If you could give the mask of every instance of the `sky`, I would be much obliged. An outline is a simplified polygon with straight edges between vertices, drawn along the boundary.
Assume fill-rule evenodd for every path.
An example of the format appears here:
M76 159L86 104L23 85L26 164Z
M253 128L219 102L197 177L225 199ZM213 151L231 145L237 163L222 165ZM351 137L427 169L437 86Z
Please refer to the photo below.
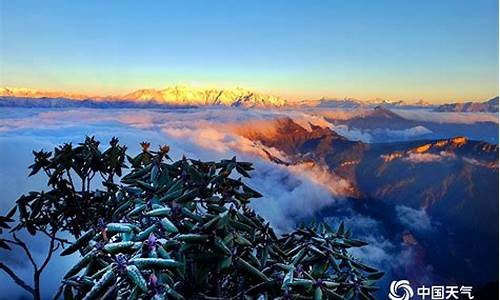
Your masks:
M498 0L353 1L344 0L320 1L127 1L85 1L77 4L73 1L16 1L0 0L0 86L23 87L98 95L124 94L140 88L164 88L171 85L184 84L202 87L243 87L293 100L325 97L400 100L424 100L436 102L484 100L498 95Z

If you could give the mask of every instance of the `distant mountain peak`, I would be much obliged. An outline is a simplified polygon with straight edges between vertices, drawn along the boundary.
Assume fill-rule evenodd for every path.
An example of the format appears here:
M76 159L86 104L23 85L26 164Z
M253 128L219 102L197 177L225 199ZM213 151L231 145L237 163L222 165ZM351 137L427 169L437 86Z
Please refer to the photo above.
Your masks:
M374 108L369 114L369 116L374 117L386 119L399 120L403 119L401 116L394 112L389 109L379 105L379 106L374 107Z
M499 112L499 98L498 96L483 102L472 102L456 103L444 104L437 107L434 111L443 112Z
M253 92L247 89L240 87L226 89L214 88L201 88L184 85L176 85L160 89L141 89L120 97L121 100L144 101L152 101L164 104L177 105L216 105L246 107L280 107L286 105L286 100L279 97Z
M0 93L3 94L22 94L20 93L29 94L33 94L37 93L37 91L33 89L27 88L8 87L7 87L1 87L0 89Z
M287 101L279 97L256 92L240 87L222 89L220 88L203 88L193 87L186 85L176 85L160 89L140 89L122 96L96 97L91 97L84 95L59 92L45 92L24 88L0 88L0 96L8 97L37 98L63 98L79 100L85 99L104 100L121 100L143 102L155 102L159 104L178 105L217 105L243 107L281 107L287 105Z
M148 88L139 89L123 95L95 96L57 91L42 91L30 88L10 87L0 87L0 100L10 101L8 105L16 106L21 98L30 103L30 99L54 100L68 102L60 105L77 105L70 100L84 100L98 106L106 103L123 102L130 106L138 106L143 107L168 105L169 106L210 106L214 105L251 108L309 107L326 108L343 108L348 109L378 107L388 108L409 106L410 107L429 107L433 106L435 111L476 112L498 112L499 102L497 97L484 102L474 102L443 104L439 106L420 100L416 102L392 101L380 98L365 101L347 97L342 99L330 98L322 98L318 100L288 101L280 97L257 92L242 87L226 88L220 88L212 87L204 88L185 85L175 85L160 89ZM41 101L36 101L38 105L44 105Z
M35 89L18 87L0 87L0 96L8 97L31 98L65 98L70 99L81 100L89 98L93 98L86 95L69 93L57 91L40 91Z

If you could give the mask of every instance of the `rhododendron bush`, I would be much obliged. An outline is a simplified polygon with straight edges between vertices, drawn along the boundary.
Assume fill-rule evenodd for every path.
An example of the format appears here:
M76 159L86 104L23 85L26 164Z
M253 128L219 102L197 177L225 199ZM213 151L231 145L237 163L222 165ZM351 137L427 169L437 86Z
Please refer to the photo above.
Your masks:
M15 208L0 220L3 231L0 246L7 249L25 244L15 234L24 230L34 235L42 234L50 239L50 253L78 256L77 262L68 270L61 283L61 288L56 297L68 299L293 299L373 299L372 292L376 290L376 281L384 274L364 264L349 253L349 248L365 246L364 242L354 239L342 222L335 230L325 223L301 225L291 232L281 235L276 234L268 222L251 209L249 202L262 196L242 180L253 170L252 163L239 161L235 158L219 161L202 161L186 158L174 161L168 156L169 146L161 146L158 151L151 150L149 143L142 143L142 152L133 158L127 155L127 148L113 138L106 150L101 150L100 143L92 137L74 147L69 143L58 147L52 152L34 152L35 158L31 174L44 173L47 177L49 190L31 192L20 197ZM25 284L25 289L39 298L39 290L23 282L16 282ZM58 236L66 231L76 239L70 242ZM34 271L41 273L38 265Z

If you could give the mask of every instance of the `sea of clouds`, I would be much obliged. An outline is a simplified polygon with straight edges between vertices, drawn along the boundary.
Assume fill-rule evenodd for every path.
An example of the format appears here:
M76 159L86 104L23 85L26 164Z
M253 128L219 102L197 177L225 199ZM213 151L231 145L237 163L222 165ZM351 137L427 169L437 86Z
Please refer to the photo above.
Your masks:
M153 147L168 144L172 150L171 155L174 159L184 156L206 160L215 160L229 158L236 155L239 159L253 162L256 169L247 183L265 196L254 201L253 206L259 213L269 220L278 231L283 232L290 230L298 219L309 219L323 208L337 205L345 207L345 222L353 226L355 230L372 244L358 252L365 260L380 267L387 265L390 260L395 269L401 265L394 257L403 253L400 246L381 235L373 234L375 228L381 225L377 220L361 215L351 209L344 199L347 183L331 174L320 169L303 168L299 166L278 165L266 159L265 150L277 157L286 158L284 154L238 135L233 129L240 124L264 126L271 120L288 117L308 130L311 124L330 128L350 139L368 142L377 142L369 132L330 123L321 115L303 111L283 110L253 110L226 108L151 110L122 109L118 110L96 109L54 109L0 108L0 213L5 213L23 192L46 188L42 177L37 176L29 178L27 166L32 162L32 150L52 150L54 146L67 142L79 143L86 135L93 136L104 142L115 136L130 149L131 153L138 153L140 149L139 142L150 141ZM48 276L44 279L44 291L51 293L57 289L59 280L76 257L64 258L57 257L47 271ZM425 217L425 212L405 207L399 207L396 212L401 224L414 224L416 220L427 220L416 230L430 230L433 221ZM28 281L30 273L28 266L16 253L0 253L0 259L10 263L20 275ZM424 127L395 131L393 135L415 138L428 133ZM0 289L12 291L12 296L21 296L13 291L20 290L0 271ZM40 259L46 247L42 238L29 241L36 252L36 258ZM361 115L367 112L336 112L329 113L329 118L335 115L344 118ZM455 122L470 122L474 118L484 121L483 115L464 117L460 115ZM404 116L417 120L430 117L412 112ZM341 220L333 218L328 221L337 225ZM448 121L453 117L447 116Z

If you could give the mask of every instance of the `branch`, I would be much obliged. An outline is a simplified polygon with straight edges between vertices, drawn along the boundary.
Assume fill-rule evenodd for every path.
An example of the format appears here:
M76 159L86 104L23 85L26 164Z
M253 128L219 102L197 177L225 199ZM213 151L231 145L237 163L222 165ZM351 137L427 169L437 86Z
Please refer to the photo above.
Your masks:
M60 246L64 246L64 244L68 244L72 243L68 240L63 238L60 238L56 236L54 236L54 239L61 244L63 244ZM41 230L42 234L43 232L47 237L52 238L52 236L48 233L46 229Z
M85 185L85 181L86 177L82 177L81 179L82 183L81 190L82 195L84 195L84 193L86 190Z
M87 192L90 192L91 182L94 177L96 174L95 170L92 175L87 178Z
M52 173L49 168L45 167L43 167L43 169L47 176L48 177L50 178L52 175ZM53 185L54 187L54 184Z
M66 172L70 184L74 195L76 195L76 191L73 181L70 171L70 170L67 169Z
M35 292L33 288L27 284L19 277L7 266L4 264L0 262L0 269L4 270L13 280L16 284L31 294L34 295Z
M12 234L12 235L17 245L23 249L26 255L29 259L35 270L39 269L35 261L32 256L32 255L30 251L24 242L17 237L15 233Z
M109 287L103 296L102 299L111 299L111 295L114 293L117 288L117 283L114 283L113 285Z
M48 253L44 261L40 267L38 271L37 269L38 274L42 273L42 272L47 265L50 260L52 256L52 255L57 248L58 247L54 245L56 240L55 236L56 234L55 230L51 235L50 238L51 238L49 248Z

